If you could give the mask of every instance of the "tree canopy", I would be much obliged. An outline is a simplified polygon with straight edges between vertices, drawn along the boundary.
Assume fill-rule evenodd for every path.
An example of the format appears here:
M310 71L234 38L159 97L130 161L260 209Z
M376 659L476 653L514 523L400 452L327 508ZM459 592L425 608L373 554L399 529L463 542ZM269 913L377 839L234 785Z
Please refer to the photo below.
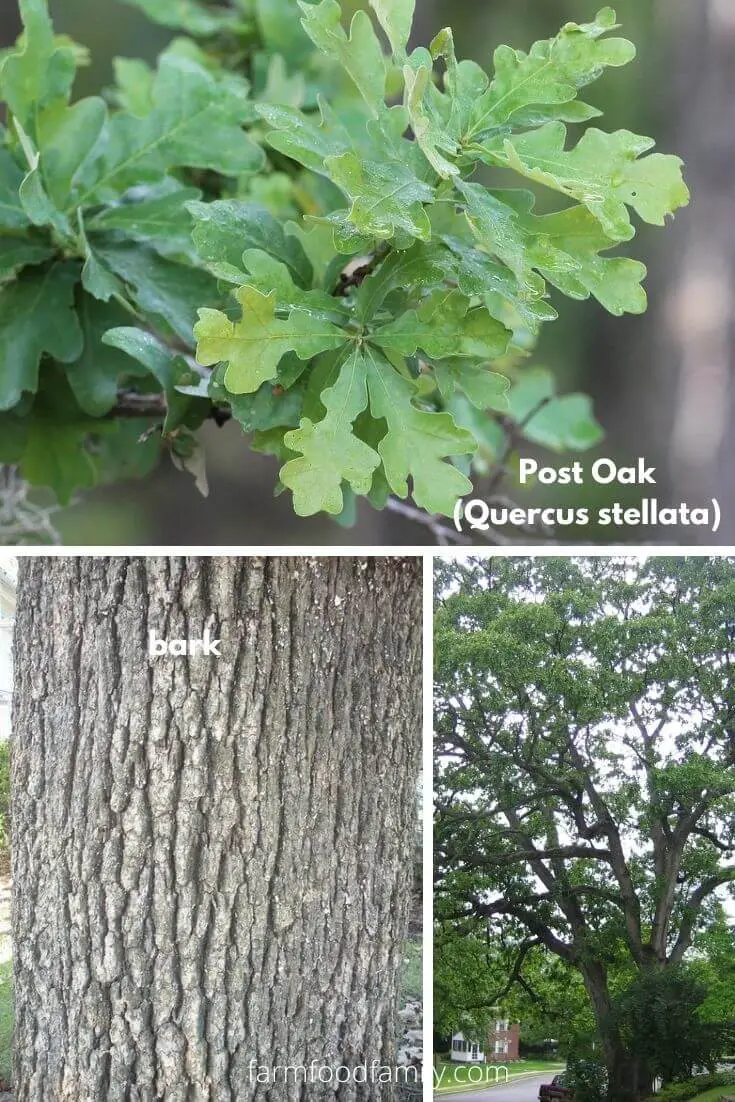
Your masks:
M522 969L537 947L581 974L608 1065L610 1099L639 1098L650 1080L654 1061L630 1050L622 1017L622 990L672 992L680 981L698 1009L707 993L687 971L697 937L723 916L719 900L733 897L735 835L735 562L722 558L665 559L498 559L439 565L437 573L436 654L437 821L436 828L439 921L456 930L481 927L500 944L515 944L516 956L507 973Z

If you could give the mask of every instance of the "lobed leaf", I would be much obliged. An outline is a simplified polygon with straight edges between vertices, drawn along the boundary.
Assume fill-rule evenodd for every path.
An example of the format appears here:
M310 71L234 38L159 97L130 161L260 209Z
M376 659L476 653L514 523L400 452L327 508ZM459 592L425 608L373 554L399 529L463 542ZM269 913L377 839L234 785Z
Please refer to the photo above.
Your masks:
M400 58L405 52L413 23L416 0L370 0L370 4L389 40L394 54Z
M565 294L577 299L587 299L592 293L607 310L616 315L642 313L646 307L646 297L641 285L646 273L645 265L626 258L604 258L600 254L618 243L606 235L599 221L582 205L549 215L539 216L533 214L533 195L521 192L490 192L477 184L462 184L461 188L470 222L483 246L497 255L516 275L524 293L517 303L523 314L545 304L538 302L539 285L534 283L538 272ZM479 291L478 285L466 276L469 265L477 266L471 258L464 266L465 278L460 277L462 289ZM536 302L531 297L535 286Z
M219 278L236 283L243 282L243 251L248 248L258 248L285 264L302 286L311 285L312 271L310 262L296 237L285 232L281 224L262 206L235 200L222 200L210 203L188 202L187 208L194 221L192 237L200 256L211 272Z
M289 449L300 454L299 458L288 461L280 472L281 482L293 492L295 512L302 517L322 510L332 514L341 514L344 508L342 482L347 482L356 494L366 494L370 488L375 470L380 462L380 456L368 445L354 435L352 427L355 420L368 404L367 383L368 360L363 348L355 347L341 366L335 383L323 391L321 400L326 410L325 418L316 424L307 418L302 419L299 428L286 434L283 441Z
M373 333L371 340L384 349L412 356L419 348L432 358L439 359L453 356L497 359L506 353L511 333L483 308L469 309L469 301L460 290L437 290L430 295L418 310L408 311Z
M494 77L487 92L477 103L471 119L468 140L507 123L527 125L529 116L524 117L519 113L531 107L548 106L550 118L560 118L557 108L567 116L570 101L574 100L579 89L599 78L606 67L624 66L634 59L636 51L633 44L624 39L604 39L604 35L615 27L615 16L611 9L603 9L592 23L580 25L573 23L566 24L555 38L535 43L528 54L502 45L494 54ZM583 121L568 118L564 121Z
M185 204L199 200L201 193L196 189L176 185L163 194L137 201L128 200L105 208L88 222L89 233L118 231L128 238L148 244L163 256L182 255L192 251L191 232L191 216Z
M337 0L322 0L317 4L306 3L300 0L303 27L317 48L338 61L349 75L374 117L378 117L384 108L387 68L384 55L369 16L365 11L360 10L354 15L348 37L341 25L341 8Z
M170 169L181 166L213 170L229 176L256 171L263 165L263 154L241 128L249 119L249 106L242 96L191 59L170 54L162 56L152 87L153 109L142 118L124 111L116 113L110 121L100 153L82 173L82 194L76 199L79 204L114 199L128 188L145 180L158 182Z
M352 205L347 217L349 222L362 237L389 240L401 231L410 238L428 241L431 235L431 226L423 204L434 201L434 189L419 179L407 165L396 162L389 163L365 162L352 152L336 157L329 157L325 162L333 180L350 200Z
M35 393L38 387L40 359L45 352L63 363L72 363L81 354L83 337L74 308L74 289L77 278L76 266L69 264L57 264L48 269L27 269L15 280L0 288L0 363L3 367L0 377L0 410L9 410L18 404L25 393Z
M193 344L193 331L199 305L203 302L217 302L220 298L216 282L207 272L171 261L146 248L130 244L115 244L99 239L96 244L97 255L110 271L125 283L133 300L141 311L150 318L154 327L162 319L179 338L187 344Z
M666 217L689 202L689 192L682 178L682 162L678 157L661 154L642 155L654 146L654 140L623 130L610 134L591 127L572 150L565 150L567 130L562 122L551 122L540 129L484 146L483 159L512 168L522 175L553 188L583 203L600 222L605 233L614 241L628 241L634 234L627 206L631 206L645 222L663 226Z
M69 43L55 37L45 0L20 0L20 12L24 28L24 34L17 47L6 56L0 65L0 97L7 103L11 113L31 136L35 138L35 121L38 110L55 101L68 101L77 66L75 51Z
M408 494L408 478L412 478L412 495L417 504L431 513L451 516L457 499L472 490L472 483L455 467L444 461L449 457L475 452L477 446L474 435L458 427L449 413L427 412L414 407L415 386L397 373L381 353L369 349L367 353L369 368L368 384L372 417L385 419L388 431L377 446L388 483L396 495L405 499Z
M216 35L226 30L237 28L243 17L223 6L218 8L193 0L122 0L142 10L149 19L169 28L182 30L196 37L206 37Z
M234 323L221 311L201 308L195 330L197 342L197 360L203 367L222 362L229 364L225 377L225 386L233 393L252 393L264 382L276 378L279 361L287 352L294 352L303 361L329 349L339 348L347 339L346 333L336 326L301 309L293 309L285 320L275 316L276 292L265 295L253 287L244 284L232 293L242 308L242 318Z

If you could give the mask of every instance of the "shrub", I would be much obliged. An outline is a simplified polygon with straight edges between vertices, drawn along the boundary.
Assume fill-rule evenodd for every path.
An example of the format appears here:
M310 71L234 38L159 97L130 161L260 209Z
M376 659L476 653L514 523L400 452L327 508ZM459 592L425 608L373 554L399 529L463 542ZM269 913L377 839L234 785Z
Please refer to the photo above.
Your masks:
M687 1102L702 1093L713 1088L735 1085L735 1074L731 1072L719 1072L712 1074L697 1076L687 1081L668 1085L655 1095L650 1097L649 1102Z

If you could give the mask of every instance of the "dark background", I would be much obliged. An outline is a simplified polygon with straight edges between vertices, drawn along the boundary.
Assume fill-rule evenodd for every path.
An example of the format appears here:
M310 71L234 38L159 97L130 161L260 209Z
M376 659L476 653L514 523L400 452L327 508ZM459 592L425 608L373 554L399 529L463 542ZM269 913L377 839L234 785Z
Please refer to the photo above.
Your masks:
M735 419L733 304L735 275L735 0L620 0L616 6L624 34L637 42L638 59L624 70L609 70L585 97L605 112L604 129L622 127L657 137L659 149L685 158L693 201L665 231L643 226L628 253L649 264L649 313L643 317L614 319L595 302L574 303L555 294L561 320L547 327L531 363L553 367L563 390L580 388L591 394L608 438L599 452L626 464L642 454L658 471L657 497L663 505L704 505L717 496L723 511L722 527L715 538L706 529L661 529L652 535L627 534L633 542L735 543L735 447L731 427ZM189 477L173 470L167 458L151 481L96 491L60 516L64 540L71 543L325 544L403 544L425 542L426 531L389 513L378 514L362 502L357 526L346 531L327 518L295 519L288 494L273 499L276 460L250 453L235 424L219 431L213 424L205 429L211 492L207 501L198 496ZM471 57L490 69L494 47L503 42L525 49L537 38L553 36L566 20L589 21L602 4L591 0L417 0L416 41L426 43L444 24L453 26L459 56ZM50 0L56 27L91 48L93 63L78 79L77 94L98 90L111 79L111 58L116 55L153 58L171 36L119 0ZM584 488L565 492L538 491L538 500L597 505L626 497L626 491ZM15 5L5 0L0 15L0 46L12 41L19 27ZM583 530L579 539L610 542L610 530ZM527 491L513 496L527 503ZM642 495L628 490L631 502Z

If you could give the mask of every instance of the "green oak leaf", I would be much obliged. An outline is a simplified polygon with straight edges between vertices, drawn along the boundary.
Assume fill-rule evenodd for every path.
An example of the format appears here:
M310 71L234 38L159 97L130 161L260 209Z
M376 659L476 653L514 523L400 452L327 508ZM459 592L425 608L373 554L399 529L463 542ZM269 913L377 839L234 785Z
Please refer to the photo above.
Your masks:
M450 414L427 412L416 408L413 402L415 387L397 372L381 354L367 349L370 406L373 417L385 419L388 431L377 446L391 491L404 500L408 493L408 477L413 481L412 496L418 505L433 514L453 515L456 500L471 491L472 485L460 471L445 460L449 457L475 452L477 445L472 434L457 426Z
M579 100L575 100L565 104L543 105L534 106L520 110L514 113L512 120L512 126L514 130L537 128L555 120L576 124L580 124L602 116L603 112L596 108Z
M553 214L541 216L521 214L520 222L529 235L529 258L534 267L562 292L574 299L587 299L592 294L612 315L641 314L647 310L647 296L641 285L647 274L646 265L628 258L606 258L599 254L615 245L606 236L596 218L584 206L576 206Z
M221 297L215 280L206 272L165 258L147 248L130 244L114 244L98 238L95 245L95 253L105 266L127 285L134 301L144 313L162 318L176 335L187 344L192 344L197 308L204 302L218 302Z
M60 212L51 200L46 191L40 167L39 156L35 154L30 171L25 176L20 186L18 194L25 213L32 224L40 228L47 227L52 227L64 241L70 243L72 238L71 225L67 216Z
M36 125L36 139L40 156L40 168L46 192L54 205L59 211L65 210L71 193L75 176L94 148L104 128L107 116L107 107L100 97L88 97L71 106L58 100L50 104L38 115Z
M30 485L51 488L62 505L68 504L76 490L92 488L98 481L96 457L90 448L93 439L116 431L115 423L89 417L82 412L76 402L64 372L58 364L49 364L43 375L35 401L25 417L27 435L23 452L18 463L21 475Z
M434 373L441 393L446 401L450 400L456 388L460 389L477 409L484 410L490 409L502 412L509 410L508 393L511 385L506 377L483 366L460 360L447 360L434 366Z
M28 265L39 264L53 256L54 250L39 238L29 236L17 237L10 237L0 236L0 281L6 280L15 275L19 270Z
M170 433L180 425L192 401L191 397L177 389L180 385L186 385L196 378L195 373L184 357L168 348L151 333L134 327L123 327L108 329L103 338L103 344L111 349L118 350L139 363L153 375L162 387L166 401L167 411L163 426L164 433Z
M307 360L326 350L339 348L347 339L346 331L301 309L293 309L285 320L275 316L276 292L265 295L253 287L244 284L232 293L242 308L242 318L234 323L221 311L204 308L199 310L199 320L194 328L197 341L197 361L203 366L211 366L220 362L228 363L225 381L226 388L235 394L255 392L263 382L276 378L279 361L287 352L294 352L301 360Z
M302 419L299 428L286 434L283 441L289 449L301 454L285 464L280 473L281 482L293 492L295 514L306 517L322 510L336 516L344 510L343 482L347 482L356 494L366 494L370 488L375 470L380 462L380 457L372 448L355 436L352 430L353 423L368 404L367 383L368 364L363 349L356 347L341 366L335 383L321 393L321 401L326 411L325 417L316 424L308 418Z
M185 204L199 199L201 194L198 189L176 186L172 190L167 188L164 194L144 198L138 201L130 200L106 208L90 220L87 227L90 234L96 232L116 231L133 240L147 243L163 256L182 255L193 251L191 240L191 217Z
M153 96L154 70L143 60L117 57L113 61L115 80L114 97L117 104L131 115L142 117L148 114L154 107Z
M352 203L348 218L359 234L388 241L401 231L413 238L428 241L431 234L431 226L423 204L433 202L435 189L418 179L408 166L398 162L382 163L364 161L354 153L350 152L337 157L328 157L326 164L332 179Z
M29 170L24 177L18 189L18 197L28 220L37 227L51 226L61 238L70 244L74 240L71 224L66 214L60 211L49 195L42 173L41 156L30 137L16 119L15 127L23 153L29 166Z
M87 447L89 435L96 426L94 421L86 419L80 414L78 421L62 422L51 410L32 414L28 421L27 436L24 452L19 464L20 472L24 480L33 486L52 488L61 506L69 504L76 490L91 489L97 482L97 473L94 459Z
M528 293L537 295L541 289L537 275L533 273L526 254L527 241L526 236L520 224L517 210L480 184L459 181L457 186L463 198L467 217L472 228L485 249L497 256L516 276L522 288Z
M83 193L75 200L80 205L114 198L130 187L147 179L156 182L170 169L181 166L214 170L229 176L258 171L263 163L263 153L241 129L249 117L250 107L241 95L193 60L168 53L161 58L152 89L154 108L142 118L124 111L118 112L109 121L99 155L92 159L82 173Z
M29 220L18 195L24 174L8 151L0 147L0 229L20 229L28 226Z
M193 0L122 0L142 10L150 20L169 28L182 30L195 37L210 37L238 27L242 22L242 17L223 6L216 7Z
M514 318L531 333L537 333L542 322L555 320L558 315L556 311L545 298L546 287L542 279L538 280L538 288L522 287L514 274L501 262L487 253L467 243L464 239L446 235L442 240L451 252L445 261L445 271L451 272L460 290L468 297L477 296L481 297L490 314L507 325L506 318Z
M25 269L15 281L0 287L0 362L4 366L0 375L0 410L9 410L19 403L24 393L34 393L37 388L41 356L46 353L63 363L72 363L80 355L84 338L74 309L74 289L78 276L76 265L60 264L47 269Z
M613 241L627 241L635 234L627 207L631 206L646 223L664 225L666 217L689 202L689 191L682 177L682 161L678 157L656 153L643 157L655 144L653 140L624 130L608 133L592 128L588 129L575 147L568 151L565 147L567 128L562 122L551 122L539 129L486 145L483 159L512 168L527 177L550 187L582 202L600 222L604 230Z
M272 148L315 172L322 174L326 172L325 162L328 157L338 156L350 150L352 144L342 131L328 124L323 113L319 124L296 108L259 102L255 108L257 113L272 129L266 132L265 139Z
M10 112L32 138L36 138L35 123L37 112L54 100L68 101L77 66L74 49L70 44L55 37L45 0L20 0L20 10L25 32L18 46L5 57L0 67L0 96L8 105Z
M404 56L413 23L416 0L370 0L370 4L387 36L394 54L399 57Z
M370 321L382 305L389 294L396 289L408 287L415 289L443 286L447 275L445 252L431 242L414 244L410 249L402 251L391 251L378 267L361 284L356 295L355 302L357 317L363 322Z
M322 0L317 4L305 3L300 0L303 27L318 49L337 60L347 72L376 119L384 111L387 69L385 57L369 16L364 10L357 11L353 17L348 38L341 24L341 8L337 0Z
M435 290L418 309L408 311L373 333L370 339L384 349L412 356L419 348L432 358L439 359L453 356L497 359L506 353L511 333L483 308L469 309L469 301L460 290Z
M295 284L287 266L260 249L247 249L243 255L243 266L247 273L247 283L251 286L265 294L275 291L277 308L281 309L295 307L300 307L314 315L318 314L346 318L350 315L350 308L338 298L320 290L305 290Z
M434 170L444 179L451 179L459 175L459 167L442 154L445 152L456 156L459 144L448 136L445 125L435 112L429 110L425 102L427 87L433 83L433 69L428 65L415 68L407 64L403 69L405 92L405 104L411 123L415 138Z
M531 441L556 451L583 451L595 446L603 439L603 433L594 416L591 399L587 395L575 394L557 397L554 377L547 369L535 368L524 372L519 382L514 385L508 396L508 412L517 423L523 425L523 435Z
M618 243L606 235L598 219L583 205L540 217L533 214L534 197L528 192L503 191L491 193L480 185L461 183L460 189L465 199L468 219L484 248L496 254L516 275L522 292L515 303L521 318L534 329L532 313L539 309L543 312L547 305L539 297L544 291L543 278L539 284L539 273L564 293L575 299L587 299L592 293L607 310L616 315L626 313L639 314L646 309L646 297L641 285L646 273L645 265L627 258L606 258L599 255ZM480 293L476 258L462 250L462 265L457 277L461 289L467 293ZM493 312L500 299L509 297L497 286L498 301L487 301L488 308ZM450 240L450 248L458 245Z
M296 237L285 232L283 226L264 208L258 205L237 200L222 200L210 203L190 202L185 204L194 222L192 238L199 255L214 276L230 282L241 283L244 278L242 259L244 251L249 248L258 248L285 264L302 286L311 286L312 270L310 262Z
M333 286L333 281L330 282L330 275L342 270L347 258L335 254L332 229L322 224L306 225L302 222L288 221L284 227L287 237L293 237L307 256L313 270L313 275L309 283L326 288Z
M285 429L298 426L303 394L297 390L284 390L281 384L282 376L280 370L277 382L265 381L255 393L236 395L231 393L224 385L224 375L227 369L222 365L218 365L211 373L208 380L202 380L206 387L206 396L217 403L227 403L234 417L246 433L265 432L277 427Z
M611 9L603 9L592 23L580 25L573 23L566 24L555 38L535 43L528 54L505 46L498 47L494 56L495 75L487 93L477 101L472 117L468 139L505 124L518 125L522 118L519 113L531 107L548 106L551 118L561 118L580 88L599 78L606 67L623 66L635 58L635 47L625 39L604 39L604 35L615 27L615 16ZM567 118L563 121L584 121ZM528 125L527 116L522 125Z

